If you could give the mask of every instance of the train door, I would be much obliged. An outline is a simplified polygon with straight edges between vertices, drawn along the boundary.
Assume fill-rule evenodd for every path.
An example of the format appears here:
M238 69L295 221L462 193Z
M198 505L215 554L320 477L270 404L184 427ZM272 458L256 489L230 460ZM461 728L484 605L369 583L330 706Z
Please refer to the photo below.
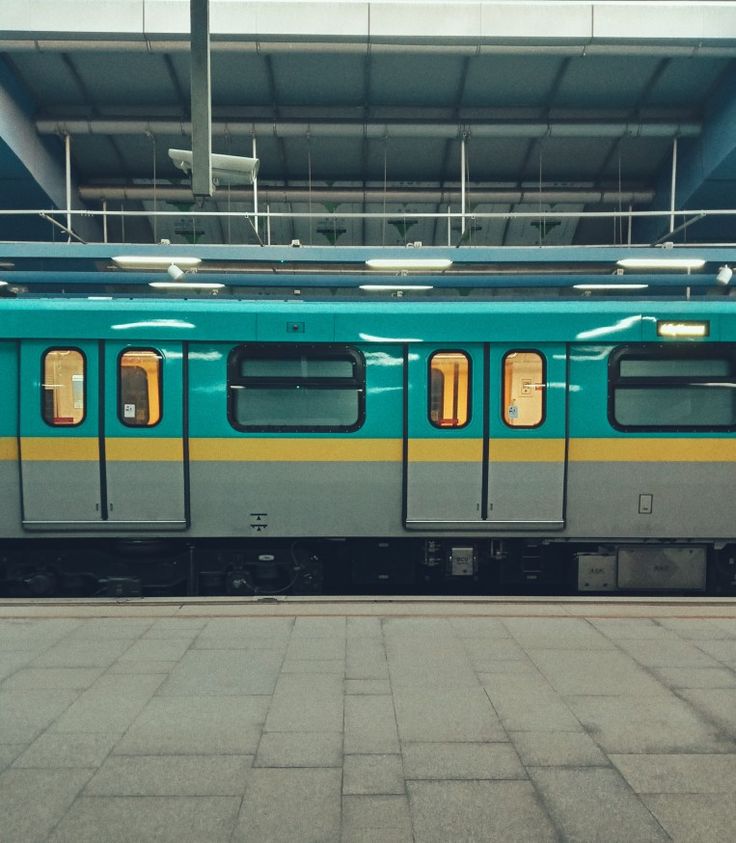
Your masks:
M127 525L138 528L148 525L171 529L186 528L184 405L184 361L182 344L174 342L132 345L128 343L106 342L105 348L104 452L106 469L106 520L119 528Z
M412 347L407 356L406 371L405 523L408 529L497 530L552 530L564 527L564 496L566 445L566 347L546 344L537 348L472 344L460 346Z
M482 529L485 522L483 516L484 393L484 350L482 344L472 345L414 346L409 350L406 362L407 382L406 397L405 496L406 526L411 529Z
M489 393L487 525L489 529L554 530L564 528L564 497L566 454L566 347L558 344L543 344L536 346L491 346L489 354Z
M31 340L21 343L20 376L19 447L21 464L23 523L28 529L64 529L70 527L97 526L102 518L102 491L100 449L100 423L98 393L99 371L99 348L96 342L61 341L53 344L44 341Z

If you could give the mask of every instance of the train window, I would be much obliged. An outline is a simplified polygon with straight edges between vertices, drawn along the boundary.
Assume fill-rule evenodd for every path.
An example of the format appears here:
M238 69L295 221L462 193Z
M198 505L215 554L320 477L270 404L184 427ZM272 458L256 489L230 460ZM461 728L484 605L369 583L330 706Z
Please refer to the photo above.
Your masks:
M365 366L362 354L346 346L250 345L234 349L229 359L229 418L235 428L245 431L299 431L350 432L362 426L365 413Z
M441 428L461 428L468 424L470 416L470 359L466 353L458 351L440 351L431 355L429 362L429 420L433 426Z
M531 428L539 426L544 421L545 405L545 388L546 384L544 358L539 352L518 350L507 353L503 361L503 418L506 425L519 428Z
M154 349L130 349L123 352L118 359L118 417L124 425L132 427L153 427L160 421L162 413L162 400L161 377L162 355Z
M45 352L42 363L42 415L45 422L53 426L73 427L81 424L85 416L85 356L80 350L73 348L55 348Z
M613 353L609 361L609 418L613 426L622 430L736 430L736 354L733 348L668 346L626 347Z

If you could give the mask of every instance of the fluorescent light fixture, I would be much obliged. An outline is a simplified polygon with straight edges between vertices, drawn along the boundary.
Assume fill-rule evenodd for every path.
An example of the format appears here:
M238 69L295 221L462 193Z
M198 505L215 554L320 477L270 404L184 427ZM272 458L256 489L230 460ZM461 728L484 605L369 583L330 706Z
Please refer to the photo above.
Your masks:
M0 287L3 287L8 285L8 282L4 280L0 280Z
M212 290L221 289L226 286L224 283L214 282L203 282L198 281L194 282L168 281L154 281L149 283L150 287L158 289L189 289Z
M635 269L697 269L701 268L705 265L706 261L700 258L671 258L644 257L640 258L624 258L617 261L617 265L624 268Z
M436 258L372 258L365 261L367 267L371 269L396 270L419 270L434 271L443 270L449 268L453 263L452 259Z
M373 292L394 291L406 291L415 290L424 291L433 289L433 285L416 285L408 284L404 285L396 284L366 284L364 285L360 285L360 289Z
M629 284L622 283L618 284L611 284L605 283L601 284L589 283L579 284L574 285L574 289L590 291L597 290L607 291L612 290L639 290L648 288L648 284L633 283Z
M692 338L709 336L709 321L683 321L679 322L665 321L657 321L657 336L676 338Z
M158 256L154 255L146 256L125 256L120 256L112 257L112 261L119 267L124 269L153 270L166 270L170 265L175 264L181 268L186 269L191 269L197 267L201 262L201 258L188 256Z

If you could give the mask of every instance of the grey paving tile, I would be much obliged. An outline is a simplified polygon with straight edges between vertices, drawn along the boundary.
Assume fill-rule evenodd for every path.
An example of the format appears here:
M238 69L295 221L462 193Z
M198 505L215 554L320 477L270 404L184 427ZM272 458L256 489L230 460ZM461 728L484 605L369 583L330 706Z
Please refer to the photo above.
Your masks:
M345 659L310 659L296 660L288 659L282 663L281 670L281 674L331 674L338 675L342 677L345 673Z
M67 619L0 619L0 652L11 651L20 651L37 652L48 647L73 631L81 622L77 620Z
M126 639L136 639L148 631L153 624L153 619L137 618L97 618L84 620L77 624L67 637L68 641L82 640L95 641Z
M613 649L615 644L585 619L580 618L555 617L551 618L526 617L504 619L504 624L514 639L525 649L547 649L600 650Z
M676 843L733 843L736 826L736 802L732 799L726 799L721 795L645 795L641 799Z
M508 638L511 636L502 620L493 618L456 618L448 618L448 624L456 636L463 639L473 639L492 640Z
M344 640L346 636L346 617L340 617L323 618L313 617L297 617L292 628L292 640L299 638L322 638L332 640Z
M247 651L221 650L216 651L188 650L181 659L162 686L159 693L163 696L247 695L258 694L268 695L273 693L283 659L279 654L268 651Z
M472 743L468 742L448 743L402 743L402 752L404 760L404 774L407 779L455 780L527 779L526 773L513 746L508 743Z
M101 765L119 738L119 734L75 733L59 733L47 731L35 740L13 764L14 768L93 768Z
M369 638L367 639L348 639L346 650L346 677L353 679L388 679L389 675L387 657L383 639Z
M517 675L530 674L538 675L538 669L530 659L525 655L523 659L518 660L506 659L487 659L482 661L474 662L474 666L478 679L484 686L493 682L493 678L495 674Z
M303 843L307 841L338 841L340 837L340 801L341 771L337 769L261 769L252 770L233 840L260 843L270 841ZM274 798L276 794L289 796L285 798Z
M336 732L342 730L343 718L343 699L342 677L328 674L316 675L301 674L280 675L272 700L265 726L265 731L288 732Z
M736 688L736 671L723 667L716 668L653 668L654 675L665 685L671 688L691 688L695 689L724 688Z
M342 759L343 737L342 733L325 733L265 732L261 738L253 766L258 767L342 767Z
M641 664L647 667L691 667L696 668L719 667L718 662L691 643L679 640L649 640L635 641L620 641L620 646L633 658ZM733 649L736 650L736 642Z
M342 843L413 843L413 839L408 799L405 795L397 796L350 795L342 798Z
M53 726L53 732L79 732L116 733L120 735L127 729L153 695L163 680L161 675L123 675L106 674L101 677L74 702L56 721Z
M506 734L486 694L479 688L438 689L429 695L424 689L398 688L393 691L399 735L402 741L412 742L423 741L489 741L507 740Z
M108 667L126 651L133 643L133 639L91 639L71 640L67 638L49 648L39 655L29 664L33 667L104 668Z
M354 639L363 640L371 638L378 639L382 639L383 634L382 627L382 619L377 617L348 617L346 625L346 635L348 639Z
M23 689L87 689L101 674L104 668L50 668L27 668L19 670L3 682L2 690Z
M366 695L354 695L345 698L345 718L344 722L345 736L344 752L349 753L382 753L389 754L399 752L399 743L392 696Z
M699 640L696 647L720 663L732 669L736 669L736 643L730 638L725 640Z
M554 828L541 807L530 781L512 781L411 781L407 783L415 839L416 843L467 843L481 841L540 843L557 840Z
M0 772L1 772L12 764L15 759L23 753L27 747L27 744L23 743L8 743L4 744L0 744Z
M35 656L34 651L8 651L4 652L0 652L0 688L7 688L11 677L25 667Z
M608 758L595 743L589 735L583 732L569 732L521 731L509 733L509 737L525 766L609 766Z
M156 754L229 754L242 755L255 754L270 698L262 696L229 696L223 697L152 697L114 750L115 754L147 755Z
M282 650L287 645L294 622L292 618L219 618L208 621L192 645L194 649L242 649L246 647L261 649L275 649Z
M639 698L618 696L582 696L568 698L567 702L586 729L606 753L726 752L730 749L724 746L717 729L703 718L689 705L676 697ZM683 691L683 694L702 692Z
M369 754L365 755L345 755L343 766L343 794L361 795L372 794L378 795L405 794L405 789L402 759L401 755L395 754Z
M504 674L482 674L483 686L492 705L506 730L513 731L582 731L581 724L567 705L539 673L533 674L518 673Z
M403 638L395 635L387 636L386 649L392 688L440 689L478 688L479 684L469 657L459 639L435 641L422 638L418 640L407 637Z
M706 717L727 733L732 739L736 739L736 689L730 688L728 689L689 689L683 690L679 693L689 704L703 716Z
M142 637L144 640L151 639L163 639L170 638L181 639L188 638L192 640L203 630L207 623L206 619L189 618L184 617L180 618L161 618L155 621L149 628Z
M313 637L291 637L286 652L286 661L310 660L344 660L346 653L346 641L344 637L335 638Z
M372 695L386 695L391 693L390 679L346 679L344 689L346 694L355 695L365 694Z
M691 754L669 755L656 754L642 755L614 755L610 756L611 760L635 792L655 794L662 793L682 793L723 794L736 792L736 755L703 755Z
M150 661L146 660L142 661L118 660L111 665L107 670L107 674L159 674L165 676L169 674L179 662L173 661Z
M0 691L0 743L31 742L74 702L78 696L78 692L73 690L20 690Z
M226 755L160 756L110 756L87 784L84 793L88 796L243 796L254 756Z
M527 655L518 642L510 638L489 639L467 638L462 640L462 644L476 671L485 671L484 665L501 660L525 660Z
M529 650L529 656L553 688L561 695L605 694L654 695L662 692L662 686L629 656L617 651L599 651L587 652L547 650Z
M541 796L546 808L565 841L605 841L609 843L651 843L670 839L638 797L633 793L615 770L608 768L589 767L584 769L530 768L529 773Z
M179 843L184 840L207 841L211 843L226 843L230 838L241 800L237 797L82 797L78 798L49 839L53 843L137 843L148 841Z
M190 646L193 639L189 638L180 639L168 637L166 638L138 639L120 658L120 662L148 662L152 661L163 662L175 662L181 659Z
M728 639L736 640L736 632L731 632L724 626L720 624L718 619L674 618L663 618L658 621L661 626L672 631L680 638L693 641Z
M92 774L92 770L24 770L11 768L0 774L0 839L9 843L25 843L29 841L45 841L55 825L64 815Z
M660 639L672 639L672 632L664 627L657 621L647 618L591 618L589 623L613 641Z

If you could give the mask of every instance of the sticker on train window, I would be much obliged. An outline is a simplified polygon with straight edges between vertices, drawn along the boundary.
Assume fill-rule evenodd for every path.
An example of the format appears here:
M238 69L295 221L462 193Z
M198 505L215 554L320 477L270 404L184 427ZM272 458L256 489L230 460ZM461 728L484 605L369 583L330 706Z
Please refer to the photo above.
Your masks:
M86 362L84 354L77 348L54 348L45 352L42 361L42 417L47 424L56 427L73 427L81 424L85 416L85 376Z

